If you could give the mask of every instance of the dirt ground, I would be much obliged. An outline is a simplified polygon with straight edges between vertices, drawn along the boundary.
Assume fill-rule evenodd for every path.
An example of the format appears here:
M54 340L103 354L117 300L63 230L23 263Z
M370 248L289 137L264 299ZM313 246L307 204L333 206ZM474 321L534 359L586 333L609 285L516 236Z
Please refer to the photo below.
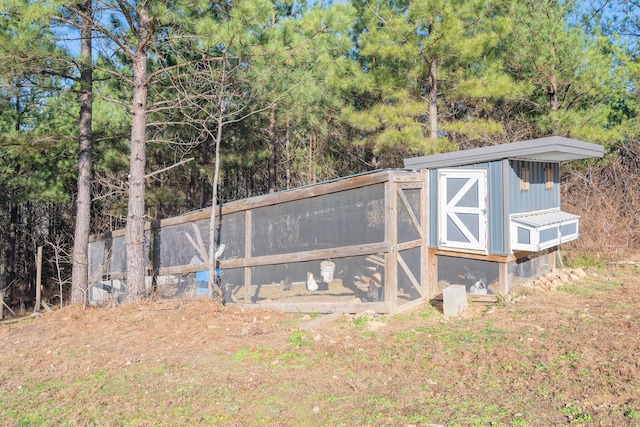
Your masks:
M313 329L300 329L311 321L321 322L322 316L243 310L223 306L203 299L183 299L97 308L67 307L38 317L0 322L0 425L284 425L344 425L499 425L510 426L567 425L640 425L640 264L620 264L587 271L587 277L555 289L521 288L514 291L513 299L490 305L473 304L461 317L445 317L437 307L427 304L410 312L389 318L371 314L341 315Z

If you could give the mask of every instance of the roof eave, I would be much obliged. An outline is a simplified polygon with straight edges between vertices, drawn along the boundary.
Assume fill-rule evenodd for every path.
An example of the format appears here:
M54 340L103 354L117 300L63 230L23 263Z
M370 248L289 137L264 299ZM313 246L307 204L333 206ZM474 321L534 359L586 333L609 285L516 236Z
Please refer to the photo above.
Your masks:
M604 148L599 145L562 137L555 136L543 138L478 148L434 155L405 159L404 164L406 168L419 169L426 169L446 167L452 167L470 164L474 164L505 159L520 159L545 162L560 162L591 158L598 158L604 156Z

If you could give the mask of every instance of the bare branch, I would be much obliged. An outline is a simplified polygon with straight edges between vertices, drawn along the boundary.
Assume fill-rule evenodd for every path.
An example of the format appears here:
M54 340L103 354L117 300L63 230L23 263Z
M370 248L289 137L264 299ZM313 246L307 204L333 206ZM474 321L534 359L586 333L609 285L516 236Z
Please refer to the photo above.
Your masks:
M82 18L91 21L94 28L106 37L120 48L122 52L126 55L132 60L134 59L134 54L124 43L121 39L117 37L97 20L90 15L82 11L76 7L71 4L66 4L63 6L73 13ZM132 30L134 29L132 26Z
M181 165L191 161L195 159L192 156L191 158L185 159L172 165L145 175L144 178L147 179L154 176L164 172Z

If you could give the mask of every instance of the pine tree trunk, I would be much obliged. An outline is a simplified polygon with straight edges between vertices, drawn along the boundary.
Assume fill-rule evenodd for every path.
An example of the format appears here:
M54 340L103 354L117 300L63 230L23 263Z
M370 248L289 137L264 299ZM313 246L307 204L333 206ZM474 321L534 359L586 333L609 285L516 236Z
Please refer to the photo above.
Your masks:
M17 232L19 215L18 206L13 197L10 197L10 205L9 209L10 213L10 220L6 243L6 288L5 297L11 294L12 291L11 286L15 279L15 262L17 250L16 244L17 240ZM17 119L15 125L15 130L20 132L21 126L21 106L19 85L18 87L15 106ZM19 164L14 164L14 173L19 177L20 169Z
M285 166L286 188L287 190L291 188L291 163L290 140L290 125L288 119L286 125L285 145L286 161Z
M79 144L77 190L75 227L74 234L71 303L85 303L87 298L88 280L88 252L90 227L92 156L92 45L91 30L92 26L91 20L83 18L81 26L81 49L80 53L81 73L81 93L80 97ZM91 15L92 0L85 0L80 7L83 12Z
M556 77L554 74L550 79L549 97L550 99L550 110L553 111L557 111L558 109L558 97L557 84Z
M213 299L215 291L220 300L224 302L222 289L215 286L215 276L218 262L214 255L216 251L218 243L216 240L216 232L218 219L216 214L218 201L218 186L220 167L220 149L223 131L225 110L224 93L224 89L226 86L226 68L227 64L226 59L221 64L220 91L218 99L219 101L217 123L217 129L215 139L215 148L214 152L215 158L214 177L212 187L212 202L209 229L208 292L209 297Z
M206 167L210 162L210 145L212 141L209 135L203 132L202 139L201 144L200 142L198 163L201 168ZM209 198L209 182L203 174L198 179L198 191L199 209L203 209L207 206Z
M551 72L549 78L549 90L548 92L550 105L552 130L553 135L556 135L559 127L557 114L553 114L558 111L559 107L557 73L556 69L557 53L555 41L551 45L551 55L552 59L551 68Z
M429 111L430 133L430 138L434 139L438 139L438 120L437 115L438 111L437 106L437 64L435 59L430 61L429 70L429 91L428 95Z
M145 255L144 251L145 197L146 132L147 94L147 38L150 22L147 10L142 6L139 11L138 44L134 57L133 66L133 77L134 85L133 90L132 123L130 149L129 195L126 234L128 300L138 300L145 296Z
M552 132L555 136L559 127L558 122L558 117L554 113L558 111L559 107L558 95L557 82L557 76L553 73L549 78L549 89L548 93L550 105L551 117Z
M312 178L313 158L313 137L311 133L308 138L308 159L309 161L307 175L307 184L312 182Z
M555 66L557 59L555 41L551 45L550 52L552 59L551 68L551 72L549 78L549 88L550 110L553 111L558 111L558 95L556 66ZM554 131L555 134L555 128Z
M15 202L11 202L10 207L10 216L9 231L7 237L6 260L6 286L9 291L5 291L5 297L9 296L13 290L10 287L15 279L15 268L16 248L16 244L18 220L18 207Z
M276 108L275 104L271 107L269 124L268 131L268 150L269 154L268 165L268 192L271 193L275 192L276 188L276 131L275 133L276 123L275 112Z

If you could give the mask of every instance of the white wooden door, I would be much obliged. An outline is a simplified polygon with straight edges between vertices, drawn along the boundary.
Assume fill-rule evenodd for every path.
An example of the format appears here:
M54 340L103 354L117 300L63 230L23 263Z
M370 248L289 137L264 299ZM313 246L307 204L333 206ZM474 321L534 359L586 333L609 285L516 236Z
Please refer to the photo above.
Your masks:
M438 173L438 231L439 247L445 249L487 251L487 171L483 169L440 169Z

